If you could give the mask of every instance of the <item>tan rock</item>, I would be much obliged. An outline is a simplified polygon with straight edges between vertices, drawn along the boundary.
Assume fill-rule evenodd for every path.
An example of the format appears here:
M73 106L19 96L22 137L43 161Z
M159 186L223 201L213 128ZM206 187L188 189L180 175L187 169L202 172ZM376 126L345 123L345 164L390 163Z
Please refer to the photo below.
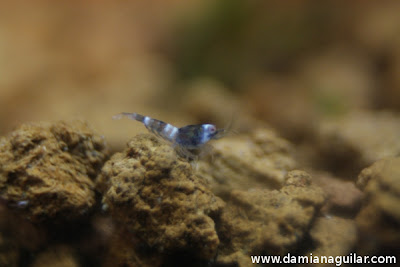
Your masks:
M360 251L364 253L376 253L381 250L390 251L398 251L398 245L400 242L400 228L399 230L400 219L400 157L395 157L382 160L375 163L371 166L363 170L359 176L358 184L363 190L365 195L362 208L356 219L357 225L360 232L359 247Z
M292 171L286 176L284 186L279 190L256 189L245 191L236 190L231 193L231 197L223 213L219 229L219 235L222 243L217 261L224 264L239 264L239 266L250 266L250 255L282 255L288 252L292 248L299 244L310 226L316 213L323 203L324 197L321 189L311 184L311 178L306 172L300 171Z
M54 124L42 123L22 125L8 136L0 139L0 196L10 207L22 211L24 215L33 221L39 221L47 219L69 220L79 217L88 212L95 202L94 193L94 179L107 156L107 148L103 137L95 133L85 122L76 121L71 123L59 122Z
M288 172L296 167L296 162L292 156L292 148L289 142L284 139L279 137L273 130L267 129L258 129L247 134L228 136L213 143L213 149L209 157L202 160L197 163L197 175L205 178L211 183L213 192L219 196L226 196L234 189L245 190L255 188L266 188L273 189L280 188L284 183L284 179Z
M113 217L149 247L155 248L159 251L174 251L181 250L190 251L201 258L210 259L216 254L219 243L219 239L215 230L214 219L218 217L222 210L223 202L210 191L207 181L194 175L190 164L179 159L174 150L170 145L162 142L152 135L146 134L137 136L128 143L128 148L121 153L116 153L104 166L98 180L99 190L103 192L103 205L109 209Z
M344 174L352 177L358 173L362 169L376 161L386 157L395 156L400 153L400 117L388 112L354 112L340 118L327 121L321 124L318 135L319 148L321 155L320 157L323 164L336 173Z
M346 219L334 216L319 217L314 223L310 231L311 238L316 248L312 251L312 255L317 256L332 256L334 257L342 255L347 255L351 252L355 252L353 250L356 244L357 238L357 229L354 220Z
M329 173L325 172L317 171L313 171L313 182L322 188L327 198L327 200L322 210L327 214L333 214L341 216L347 216L354 217L360 209L362 197L363 195L360 189L357 188L354 182L350 181L345 181Z

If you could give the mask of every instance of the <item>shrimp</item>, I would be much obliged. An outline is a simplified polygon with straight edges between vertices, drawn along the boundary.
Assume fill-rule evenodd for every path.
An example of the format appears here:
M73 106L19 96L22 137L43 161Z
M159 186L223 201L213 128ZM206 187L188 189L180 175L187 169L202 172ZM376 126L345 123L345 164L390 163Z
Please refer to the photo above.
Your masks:
M152 133L173 144L173 146L180 155L194 160L198 151L205 147L210 140L219 139L225 135L225 129L217 129L215 125L211 124L207 124L189 125L179 128L165 122L135 113L130 113L124 112L113 116L113 119L120 119L123 117L127 117L133 120L136 120L143 123L146 128Z

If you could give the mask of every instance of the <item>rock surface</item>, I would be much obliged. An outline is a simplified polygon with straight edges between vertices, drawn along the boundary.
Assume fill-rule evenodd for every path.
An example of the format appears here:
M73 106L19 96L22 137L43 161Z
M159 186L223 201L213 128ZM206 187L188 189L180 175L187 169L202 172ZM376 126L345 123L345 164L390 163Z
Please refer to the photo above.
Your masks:
M253 131L245 135L228 136L213 143L213 149L210 153L210 156L202 160L197 163L197 175L210 181L213 191L217 195L223 197L231 193L231 191L236 189L243 190L254 188L263 188L276 189L281 187L284 183L285 177L288 172L296 167L296 162L292 156L292 147L289 142L284 139L279 137L273 130L261 128Z
M359 247L360 251L367 254L372 252L376 254L379 252L395 252L399 255L398 245L400 242L400 177L400 157L383 159L375 163L371 166L363 170L359 176L357 184L361 187L365 194L362 208L356 219L357 225L360 232Z
M321 211L328 215L334 215L354 218L358 212L361 206L362 194L361 190L357 188L354 182L350 181L345 181L326 172L316 171L312 172L313 178L313 182L322 188L327 198L327 200Z
M22 212L33 221L74 219L86 213L95 204L94 191L94 179L107 156L107 148L103 137L95 133L85 122L76 121L71 123L59 122L54 124L42 123L23 125L7 136L0 139L0 198L10 206Z
M162 251L172 252L181 250L188 251L200 258L210 259L215 256L219 243L214 221L222 211L223 202L210 191L207 181L194 175L190 164L179 159L171 146L162 142L152 135L146 134L137 136L128 143L128 148L121 153L116 153L104 166L97 182L99 190L103 193L103 206L109 209L113 217L149 247Z
M351 252L354 252L354 248L356 244L357 238L357 228L354 220L346 219L334 216L329 216L327 217L321 217L316 220L313 226L310 230L310 235L313 242L316 247L311 253L316 256L332 256L334 257L342 255L347 255Z
M220 224L219 233L222 243L217 261L222 264L239 264L239 266L248 266L250 262L250 255L282 255L301 243L311 224L315 215L323 203L324 199L323 193L321 189L311 184L311 178L305 171L291 171L285 178L285 185L279 190L256 189L245 191L234 190L231 194L230 199L222 215Z

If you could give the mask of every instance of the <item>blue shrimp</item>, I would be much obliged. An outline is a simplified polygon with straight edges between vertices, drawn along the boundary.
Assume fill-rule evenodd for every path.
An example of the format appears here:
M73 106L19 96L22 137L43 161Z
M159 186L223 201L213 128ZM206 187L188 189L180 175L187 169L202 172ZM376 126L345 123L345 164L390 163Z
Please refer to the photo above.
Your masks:
M143 123L146 128L151 132L169 142L173 144L174 147L180 155L182 155L192 159L196 158L196 152L205 147L210 140L222 138L225 134L225 129L217 129L215 125L211 124L207 124L189 125L179 128L165 122L135 113L128 113L124 112L114 116L113 119L120 119L123 117L127 117L133 120L136 120Z

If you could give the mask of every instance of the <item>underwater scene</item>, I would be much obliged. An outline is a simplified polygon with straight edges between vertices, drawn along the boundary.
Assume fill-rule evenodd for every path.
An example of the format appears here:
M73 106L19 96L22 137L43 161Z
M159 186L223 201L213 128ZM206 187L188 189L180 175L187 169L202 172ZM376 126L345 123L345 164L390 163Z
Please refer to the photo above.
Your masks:
M72 267L129 267L204 266L209 267L286 266L397 266L400 257L400 1L248 1L242 0L58 1L38 1L0 1L0 267L40 267L49 266Z

